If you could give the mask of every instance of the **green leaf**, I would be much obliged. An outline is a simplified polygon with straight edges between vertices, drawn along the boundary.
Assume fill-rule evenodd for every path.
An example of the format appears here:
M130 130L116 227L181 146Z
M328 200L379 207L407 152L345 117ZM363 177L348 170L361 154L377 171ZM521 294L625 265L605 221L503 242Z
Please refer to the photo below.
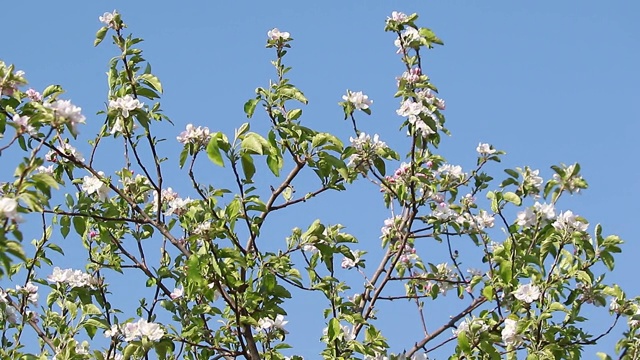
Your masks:
M246 181L252 181L252 178L256 171L251 155L244 153L241 157L241 162Z
M97 31L95 40L94 41L94 47L100 44L103 40L109 29L109 27L105 26L103 27L102 27Z
M209 158L214 164L219 166L224 167L224 164L219 147L218 140L217 136L213 136L209 142L206 149Z
M503 198L507 201L512 203L516 205L516 206L520 206L522 202L521 198L516 194L513 192L507 192L503 194Z
M253 115L256 107L260 100L260 98L255 98L253 99L249 99L244 105L244 111L247 116L247 118L251 118Z
M339 320L336 318L332 318L329 322L327 331L328 341L331 342L337 339L337 338L340 334L342 330Z
M62 87L59 85L51 85L49 86L43 90L42 97L43 98L47 98L48 96L60 93L64 92L63 91Z
M288 110L287 117L290 120L297 120L302 114L302 110L300 109L293 109L289 111Z
M282 157L278 155L268 155L266 161L268 166L272 173L277 177L278 177L281 169L282 169L284 162Z
M251 153L262 155L268 154L271 148L267 140L260 135L252 132L247 134L242 140L241 145L242 149Z
M482 294L488 301L492 301L494 297L494 290L492 286L487 286L482 290Z
M151 74L143 74L139 76L139 79L143 80L145 82L149 85L155 90L161 93L163 92L162 86L160 80L155 76Z
M463 353L468 353L472 350L471 349L468 337L467 336L466 331L460 331L458 334L458 344L460 348Z
M516 171L512 169L505 169L504 171L512 177L512 178L517 179L519 178L519 173Z
M78 216L72 218L74 228L77 234L81 236L85 235L86 227L86 219L82 217Z

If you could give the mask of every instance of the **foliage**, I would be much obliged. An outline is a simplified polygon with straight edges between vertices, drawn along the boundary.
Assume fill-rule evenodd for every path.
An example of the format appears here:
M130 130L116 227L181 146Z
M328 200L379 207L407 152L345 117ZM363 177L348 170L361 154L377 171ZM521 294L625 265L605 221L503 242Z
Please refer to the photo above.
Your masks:
M605 275L614 269L614 254L621 252L622 239L614 235L604 236L598 224L590 233L588 221L569 210L560 211L562 197L587 189L578 164L552 166L555 175L546 182L531 167L508 169L496 180L485 171L486 164L499 161L504 152L482 143L477 148L477 166L469 172L447 162L437 149L445 130L444 103L422 66L423 51L444 43L431 30L417 25L418 16L393 12L384 29L394 34L404 73L397 80L401 129L408 139L399 153L378 137L358 130L358 114L371 114L373 102L362 92L347 91L339 104L354 133L347 143L338 137L302 124L306 95L291 82L284 60L294 38L276 28L268 32L267 48L275 51L276 80L256 90L243 108L248 118L271 124L265 133L252 131L251 122L242 123L232 136L189 124L177 138L183 147L179 159L194 198L183 198L165 183L166 162L153 129L169 121L158 101L164 89L138 46L143 40L128 34L120 14L113 12L99 17L104 25L96 34L96 47L109 35L119 54L109 61L107 107L101 114L105 123L92 141L88 159L75 148L79 126L86 121L79 108L61 98L64 89L54 84L41 91L21 90L28 80L14 66L0 62L0 130L4 137L0 151L24 152L11 180L2 184L0 204L0 275L20 285L0 289L2 359L140 359L152 354L159 359L285 359L305 346L287 343L286 301L322 297L327 307L320 310L325 319L323 359L421 359L438 349L448 349L451 359L516 359L580 359L586 346L596 344L624 317L628 327L616 348L622 359L637 359L640 312L637 298L628 298L619 286L605 282ZM382 256L378 259L357 248L366 246L339 224L327 224L320 219L293 229L282 246L269 243L263 231L272 214L300 207L313 208L315 198L368 183L378 187L390 216L381 229ZM390 349L383 324L376 321L381 302L413 304L424 331L409 338L401 349ZM112 306L113 298L127 294L111 293L108 280L119 274L140 273L152 295L140 298L135 313ZM59 239L80 239L87 255L84 270L60 269L51 260L54 253L65 254ZM125 148L124 167L112 172L98 168L99 148L118 142ZM450 292L447 302L459 302L447 323L427 325L424 312ZM232 177L233 189L218 188L198 178L196 163ZM603 329L590 332L585 313L590 306L607 307L612 322ZM33 250L25 252L23 230L41 222L42 237L32 240ZM365 285L354 287L339 268L360 273ZM445 246L446 252L420 251L420 243ZM309 175L318 179L315 189L299 179ZM461 259L476 259L477 269L465 268ZM38 337L39 347L29 344L28 332ZM453 240L466 243L463 251L454 250ZM161 243L160 256L149 253ZM265 179L279 183L268 187ZM108 342L98 341L104 332Z

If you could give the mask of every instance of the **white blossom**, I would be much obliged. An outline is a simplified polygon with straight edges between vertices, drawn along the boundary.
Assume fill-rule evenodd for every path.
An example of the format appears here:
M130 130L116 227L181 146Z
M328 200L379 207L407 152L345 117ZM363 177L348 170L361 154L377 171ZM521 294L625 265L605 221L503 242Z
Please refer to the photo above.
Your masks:
M556 215L555 210L555 208L553 204L546 204L548 203L541 204L537 201L534 205L535 210L539 213L542 214L545 219L550 220L554 219Z
M407 47L411 43L420 39L420 35L418 30L412 27L407 27L401 34L399 38L394 41L394 45L398 48L397 53L402 53L403 47Z
M30 281L26 283L24 287L20 286L21 285L16 285L16 289L18 292L22 292L28 295L27 296L28 301L34 304L37 304L38 299L39 295L37 291L38 291L38 286L35 285Z
M517 225L524 227L530 227L535 225L536 223L536 215L532 209L530 208L525 208L525 209L517 213L516 221Z
M48 281L55 283L66 284L73 288L80 287L89 287L93 288L97 281L94 277L89 274L83 272L79 270L67 269L61 269L58 267L54 267L52 274L47 277Z
M56 117L62 118L68 121L70 125L71 129L74 134L78 134L77 127L80 124L84 124L86 119L81 113L81 108L74 105L68 100L55 100L54 102L48 103L43 103L44 107L48 108L53 110Z
M99 16L99 21L106 25L107 27L114 28L114 23L113 21L116 15L118 14L116 10L112 11L114 12L106 12L101 16Z
M45 167L46 166L40 166L35 170L39 173L42 173L50 175L54 175L54 171L53 164L50 165Z
M517 344L520 340L520 338L517 334L517 321L512 319L507 318L504 322L505 326L501 333L503 342L507 345L513 345Z
M116 324L112 324L111 328L107 330L104 331L104 335L105 337L110 338L116 336L120 334L119 326Z
M283 32L281 31L277 28L273 28L267 32L267 35L270 40L277 40L279 39L286 40L290 38L290 33L288 32Z
M478 214L478 215L475 216L475 220L477 227L481 230L485 228L492 228L494 225L494 216L489 214L484 210L480 210Z
M102 181L98 177L94 176L83 176L83 182L81 187L83 191L89 195L96 193L101 201L105 201L108 197L109 187ZM97 173L101 176L99 177L104 177L104 173L101 171Z
M390 18L389 16L387 20L391 20L399 22L405 22L408 18L408 17L405 13L397 11L393 11Z
M523 173L523 177L525 184L527 184L539 189L543 182L543 178L539 176L539 170L531 170L531 169L527 167Z
M531 303L534 301L539 299L541 294L539 287L531 283L523 285L519 285L517 289L513 293L516 299L523 301L527 303Z
M490 145L486 143L479 143L479 144L476 149L477 152L481 155L489 155L494 153L497 151L494 149L492 149Z
M185 131L181 132L177 138L178 142L186 145L188 143L201 144L208 143L211 137L209 127L202 127L198 126L197 128L192 124L188 124Z
M551 225L558 230L575 231L586 231L588 227L588 223L583 222L579 220L577 215L574 215L572 211L568 210L569 211L561 212L558 216L556 221Z
M84 162L85 160L82 154L76 149L68 143L63 143L63 145L56 147L58 151L74 159L79 162ZM57 152L51 149L45 156L45 160L52 162L57 162ZM61 162L65 163L68 162L67 158L62 157Z
M125 338L125 341L132 341L144 337L151 341L158 341L164 336L165 332L159 324L155 323L151 323L144 319L140 319L138 322L125 324L123 331L123 334Z
M38 102L42 100L42 95L37 91L31 88L25 92L25 93L30 100L34 101L38 101Z
M267 330L273 328L282 330L286 330L284 328L284 326L289 322L285 320L283 315L277 315L275 319L265 318L261 318L258 322L258 328L262 330Z
M373 102L373 100L370 100L367 95L363 94L360 90L359 92L354 92L347 89L347 94L342 96L343 100L352 104L356 109L363 110L368 109Z
M21 116L17 114L14 114L12 118L15 124L19 126L21 131L25 132L31 135L35 135L38 133L37 132L33 126L29 124L29 119L31 119L27 116Z
M180 216L186 211L187 205L193 201L189 198L184 199L180 198L176 198L168 202L168 208L165 212L165 216L170 216L174 214Z
M183 287L177 287L171 292L170 297L174 300L180 298L184 295L184 291Z
M439 167L438 172L442 175L447 175L447 174L453 177L457 177L461 178L465 176L465 173L462 171L462 167L458 165L444 164Z
M123 97L117 98L114 100L110 100L108 105L109 109L119 110L124 118L128 118L130 116L130 112L136 109L140 109L144 104L139 101L138 99L134 98L130 95L126 95Z
M347 257L344 257L341 262L341 267L344 269L350 269L357 266L358 262L360 261L359 254L357 251L351 251L351 252L354 258L353 260Z
M0 218L4 217L15 221L20 221L21 217L18 214L18 202L13 198L6 197L2 197L0 200Z

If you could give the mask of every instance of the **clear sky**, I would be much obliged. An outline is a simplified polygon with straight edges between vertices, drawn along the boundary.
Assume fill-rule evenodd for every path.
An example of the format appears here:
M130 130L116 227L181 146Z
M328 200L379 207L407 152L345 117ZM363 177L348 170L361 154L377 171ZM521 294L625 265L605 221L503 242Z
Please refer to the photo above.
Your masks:
M611 280L621 283L630 295L640 294L636 279L638 246L636 224L640 171L638 166L640 119L639 23L640 3L632 0L563 2L545 0L534 2L490 1L331 1L232 2L202 1L159 2L125 1L7 2L1 5L3 35L0 58L25 71L32 87L41 90L48 84L59 83L68 91L64 96L83 108L87 120L86 135L90 136L104 119L94 113L105 108L107 61L118 53L108 39L98 49L92 46L95 33L100 26L98 15L117 8L134 35L146 39L141 46L164 86L163 109L176 125L161 132L169 140L163 149L176 154L179 144L172 141L188 122L228 134L246 120L242 106L257 86L266 86L275 75L269 62L275 54L264 48L267 30L276 27L289 32L295 40L285 62L294 69L288 75L310 100L303 116L305 125L336 133L347 142L351 129L337 105L346 89L365 91L374 102L371 117L359 116L360 125L365 132L378 132L389 145L401 145L406 138L397 130L402 120L396 115L395 78L404 70L393 45L394 36L383 32L385 18L394 10L421 14L420 25L432 28L446 44L427 54L423 66L447 102L447 125L453 136L442 140L442 155L467 169L475 164L475 146L486 141L507 152L504 162L489 168L499 178L502 168L528 165L540 169L546 179L550 176L549 164L580 162L591 189L562 203L592 223L602 223L606 233L615 232L627 240ZM345 224L363 243L358 247L375 252L382 221L388 217L373 187L348 196L334 194L282 219L284 236L295 225L303 227L318 217L328 222ZM309 316L316 301L289 303L289 339L298 353L314 359L322 326L321 309ZM399 314L380 318L396 351L412 345L420 336L418 324ZM71 240L59 241L65 247L74 246ZM357 187L368 188L362 181ZM612 349L610 341L603 348Z

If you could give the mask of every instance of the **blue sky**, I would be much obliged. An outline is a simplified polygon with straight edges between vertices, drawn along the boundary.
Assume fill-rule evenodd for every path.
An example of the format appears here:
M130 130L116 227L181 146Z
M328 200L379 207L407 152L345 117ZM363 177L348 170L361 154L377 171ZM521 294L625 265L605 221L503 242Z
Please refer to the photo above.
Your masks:
M94 113L105 108L107 61L118 53L108 39L98 49L92 46L95 31L101 26L97 19L103 12L118 9L134 35L145 39L141 46L164 86L163 109L177 127L163 127L159 133L170 140L163 146L167 154L177 153L178 143L172 141L188 122L229 134L246 120L241 107L257 86L266 86L275 75L269 62L275 54L264 48L267 30L276 27L289 32L295 40L285 62L294 68L289 75L310 101L303 114L305 125L336 133L346 142L351 134L337 104L346 89L362 90L374 100L372 116L359 115L359 126L367 132L378 133L389 145L400 146L406 138L397 130L401 121L396 115L395 78L403 69L393 45L394 36L383 32L385 18L394 10L421 14L420 25L432 28L446 44L426 54L423 66L447 102L447 126L453 135L442 142L442 155L467 169L475 163L475 146L484 141L508 152L503 162L488 169L499 178L503 167L525 166L540 168L545 178L550 177L549 164L579 162L591 187L584 194L567 199L562 205L589 219L592 225L601 222L607 232L615 232L627 240L610 281L621 283L629 294L640 294L640 289L631 274L637 269L634 256L639 250L635 228L640 172L638 165L640 118L638 85L640 78L638 3L629 1L534 2L400 1L247 2L128 2L49 2L25 7L17 2L2 4L4 36L1 58L25 71L32 87L40 90L50 83L60 83L68 92L64 95L82 108L87 120L85 135L90 136L104 119ZM373 187L360 182L352 195L334 194L294 212L272 218L275 230L282 223L283 233L273 230L274 236L285 236L292 226L304 227L317 217L330 223L342 222L364 243L359 247L375 253L382 221L388 216ZM322 326L321 309L316 316L306 315L315 302L289 304L291 341L299 353L313 359ZM419 339L419 326L395 314L381 318L396 352ZM267 120L258 116L252 126ZM214 182L225 183L225 179L212 178ZM70 239L59 243L73 245Z

